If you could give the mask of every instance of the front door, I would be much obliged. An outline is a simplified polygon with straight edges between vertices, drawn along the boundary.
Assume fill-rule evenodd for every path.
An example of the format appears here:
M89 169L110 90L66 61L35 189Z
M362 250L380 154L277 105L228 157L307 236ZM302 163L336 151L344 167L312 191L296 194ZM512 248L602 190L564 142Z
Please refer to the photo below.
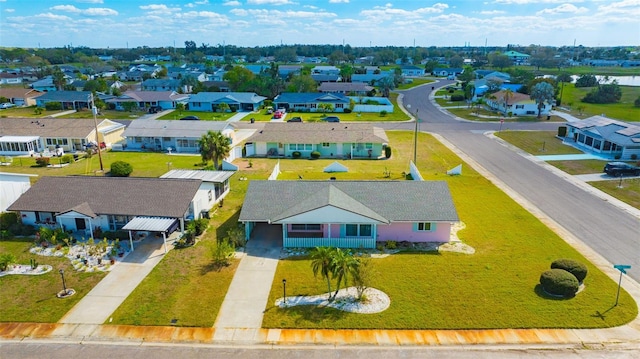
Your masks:
M85 230L86 228L86 222L84 218L75 218L76 229L79 230Z

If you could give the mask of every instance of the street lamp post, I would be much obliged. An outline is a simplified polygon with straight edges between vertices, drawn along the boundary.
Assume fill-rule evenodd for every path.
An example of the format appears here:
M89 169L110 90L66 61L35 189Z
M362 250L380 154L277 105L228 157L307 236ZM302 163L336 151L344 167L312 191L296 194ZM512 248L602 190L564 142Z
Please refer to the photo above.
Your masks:
M283 301L286 306L286 279L284 279L282 280L283 286Z
M64 274L64 270L62 269L60 269L59 272L61 276L62 280L63 288L63 295L67 295L66 283L65 281Z

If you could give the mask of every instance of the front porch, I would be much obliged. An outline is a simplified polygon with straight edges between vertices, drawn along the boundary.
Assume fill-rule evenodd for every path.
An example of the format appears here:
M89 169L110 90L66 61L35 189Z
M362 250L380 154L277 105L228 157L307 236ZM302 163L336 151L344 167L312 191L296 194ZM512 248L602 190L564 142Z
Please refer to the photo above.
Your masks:
M342 235L341 225L337 224L325 224L303 225L281 224L253 223L245 223L245 231L248 241L253 241L268 242L273 244L277 243L284 248L309 248L320 247L357 248L376 248L376 234L375 225L372 225L372 229L368 236L348 236ZM315 226L305 230L300 230L292 226Z

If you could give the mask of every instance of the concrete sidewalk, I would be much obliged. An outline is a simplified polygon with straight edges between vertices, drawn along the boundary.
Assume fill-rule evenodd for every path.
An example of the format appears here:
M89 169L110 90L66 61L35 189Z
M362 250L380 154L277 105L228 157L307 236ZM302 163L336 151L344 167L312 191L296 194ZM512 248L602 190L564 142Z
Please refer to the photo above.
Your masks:
M111 315L124 301L130 294L161 260L164 255L163 240L147 238L142 242L134 245L135 250L127 255L122 261L114 265L111 271L81 300L61 319L58 323L73 324L104 324Z

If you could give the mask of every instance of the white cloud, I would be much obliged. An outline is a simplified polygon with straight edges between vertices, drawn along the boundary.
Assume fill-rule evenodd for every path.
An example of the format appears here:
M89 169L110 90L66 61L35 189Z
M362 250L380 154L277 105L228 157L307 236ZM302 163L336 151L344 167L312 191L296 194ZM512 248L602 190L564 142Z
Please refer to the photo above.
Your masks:
M147 5L139 6L140 9L148 11L148 14L159 15L169 15L175 12L177 12L181 10L179 7L175 7L171 8L163 4L150 4L152 5Z
M545 3L550 4L561 3L559 4L566 3L581 3L585 1L586 0L496 0L492 3L499 4L518 4L520 5L524 4L528 4Z
M538 15L542 15L549 14L547 15L565 14L572 13L576 14L588 12L588 9L584 7L577 7L572 4L563 4L554 8L544 9L535 13Z
M242 4L238 1L230 0L232 1L227 1L222 4L224 6L239 6Z
M492 10L490 11L480 11L479 14L484 15L497 15L504 14L507 12L505 11L496 10Z
M360 12L360 15L370 18L376 18L380 17L385 18L388 20L394 20L394 17L399 17L404 19L417 18L422 15L431 14L439 14L444 12L449 7L447 4L437 3L430 7L425 7L414 10L408 10L393 8L392 4L388 3L383 7L376 6L373 10L364 10Z
M623 14L631 12L637 14L640 10L640 0L625 0L617 2L605 5L598 6L598 14Z
M103 0L76 0L76 2L81 3L87 3L98 4L102 4L103 2Z
M82 11L79 9L72 5L58 5L49 8L50 10L59 11L63 11L76 13L80 13Z
M15 12L15 9L9 8L4 10L6 11L5 12L11 13Z
M281 5L292 4L294 3L289 0L248 0L246 4L257 5Z
M334 13L322 11L315 12L305 11L295 11L291 10L287 11L274 10L258 9L251 9L247 10L243 9L233 9L229 11L234 15L241 16L247 16L249 15L258 18L266 19L267 18L277 18L282 19L287 18L294 19L292 20L303 18L307 19L312 18L331 18L339 16Z
M349 0L329 0L329 3L349 3Z
M72 20L68 16L52 14L53 13L41 13L43 14L38 14L33 17L35 17L41 19L46 19L56 21L70 21Z
M112 9L106 8L89 8L81 12L84 14L90 16L113 16L118 15L118 12Z

